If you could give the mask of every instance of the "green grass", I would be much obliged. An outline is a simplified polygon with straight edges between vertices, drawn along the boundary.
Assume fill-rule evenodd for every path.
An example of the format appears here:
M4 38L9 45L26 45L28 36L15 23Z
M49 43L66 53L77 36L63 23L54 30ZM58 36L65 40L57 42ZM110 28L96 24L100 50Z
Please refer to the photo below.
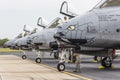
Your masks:
M15 50L7 48L0 48L0 52L22 52L22 50Z

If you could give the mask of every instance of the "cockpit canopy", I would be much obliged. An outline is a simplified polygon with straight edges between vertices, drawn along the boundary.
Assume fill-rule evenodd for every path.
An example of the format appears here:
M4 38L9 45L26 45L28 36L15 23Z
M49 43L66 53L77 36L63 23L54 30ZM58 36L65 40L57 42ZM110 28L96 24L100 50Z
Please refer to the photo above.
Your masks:
M120 0L103 0L99 2L94 8L99 8L112 7L120 6Z
M15 38L18 39L23 37L23 34L21 33Z
M61 18L57 18L55 19L49 24L49 28L53 28L58 27L56 26L62 23L62 19Z

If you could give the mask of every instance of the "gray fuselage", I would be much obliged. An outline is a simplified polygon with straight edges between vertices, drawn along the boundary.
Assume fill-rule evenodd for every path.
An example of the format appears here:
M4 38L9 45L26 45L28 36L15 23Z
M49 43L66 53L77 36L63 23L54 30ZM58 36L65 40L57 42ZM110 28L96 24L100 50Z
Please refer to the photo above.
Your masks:
M92 47L109 48L119 48L120 46L120 8L119 6L117 7L110 7L93 9L94 10L90 11L83 15L79 16L76 17L66 22L61 25L58 26L58 29L56 34L59 34L58 38L59 37L60 37L64 39L66 39L70 42L76 44L82 45L83 46ZM73 27L70 27L71 26Z

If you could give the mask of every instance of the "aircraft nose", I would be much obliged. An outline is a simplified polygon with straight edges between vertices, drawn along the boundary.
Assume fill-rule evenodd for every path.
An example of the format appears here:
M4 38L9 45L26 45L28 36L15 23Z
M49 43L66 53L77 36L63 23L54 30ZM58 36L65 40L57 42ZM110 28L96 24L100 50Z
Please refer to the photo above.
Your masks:
M65 36L65 35L62 30L62 27L60 26L59 25L55 34L54 35L55 40L56 39L60 39L61 37Z

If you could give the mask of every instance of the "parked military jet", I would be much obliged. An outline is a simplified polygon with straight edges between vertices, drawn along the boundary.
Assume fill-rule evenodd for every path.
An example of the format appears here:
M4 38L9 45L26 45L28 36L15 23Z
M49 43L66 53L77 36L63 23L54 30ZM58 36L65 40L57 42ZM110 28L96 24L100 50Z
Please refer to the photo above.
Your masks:
M7 41L4 45L5 48L10 48L14 49L15 47L15 43L14 42L18 39L22 38L23 36L21 32L18 36L11 40Z
M56 28L57 25L63 22L62 21L60 18L58 18L54 19L49 25L44 25L41 16L38 20L38 21L37 25L43 28L44 29L30 36L27 43L31 45L32 47L33 48L37 50L38 51L46 51L44 52L48 51L54 53L54 57L56 58L60 57L58 55L58 47L56 46L51 46L51 43L55 41L54 37L53 36L55 32ZM41 62L41 59L38 55L38 58L36 58L36 62L39 63Z
M31 35L37 32L37 28L35 28L31 31L27 31L29 30L24 29L25 32L22 38L16 40L15 43L16 48L25 49L29 49L28 45L27 44L27 38ZM25 24L25 26L26 26L26 25Z
M27 57L25 53L26 50L32 50L32 48L28 45L27 41L30 36L35 33L38 32L38 28L34 28L33 30L28 30L25 24L24 27L23 31L25 32L22 38L18 39L14 42L15 44L15 49L20 49L24 50L23 53L25 54L22 55L22 59L26 59Z
M113 52L114 54L114 49L116 49L120 48L120 0L102 0L100 3L91 10L84 14L79 16L78 14L77 16L70 13L69 14L68 8L66 8L66 12L61 12L63 14L70 17L71 19L68 21L60 25L58 25L58 28L56 33L54 37L56 38L58 42L57 42L60 47L61 43L61 42L67 44L65 43L73 45L76 47L75 53L90 55L104 57L101 62L101 65L105 67L106 68L110 68L112 65L112 57L111 59ZM59 63L58 65L58 69L59 71L63 71L65 68L65 67L64 63ZM64 2L61 8L61 11L64 4L66 4L66 2ZM61 47L64 47L64 44L62 44L63 46Z

